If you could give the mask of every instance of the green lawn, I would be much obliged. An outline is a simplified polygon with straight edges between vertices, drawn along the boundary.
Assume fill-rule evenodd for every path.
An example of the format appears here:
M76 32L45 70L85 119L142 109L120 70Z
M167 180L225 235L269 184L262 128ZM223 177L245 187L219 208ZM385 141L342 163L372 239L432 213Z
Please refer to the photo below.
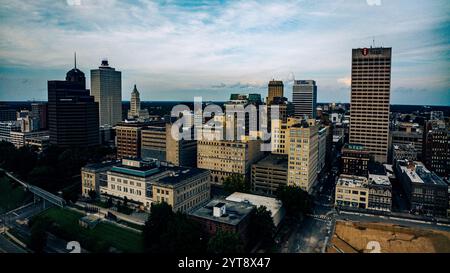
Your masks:
M11 210L21 206L32 200L32 195L24 191L24 188L10 179L4 174L0 174L0 214Z
M103 242L121 251L134 253L143 251L142 238L142 234L126 229L122 228L113 224L105 222L101 222L92 230L83 228L79 226L78 221L83 215L82 214L71 210L58 208L51 208L40 214L39 217L47 217L57 224L64 234L69 237L65 239L78 240L82 241L87 239L92 242L97 243ZM81 242L82 246L83 248L83 243Z

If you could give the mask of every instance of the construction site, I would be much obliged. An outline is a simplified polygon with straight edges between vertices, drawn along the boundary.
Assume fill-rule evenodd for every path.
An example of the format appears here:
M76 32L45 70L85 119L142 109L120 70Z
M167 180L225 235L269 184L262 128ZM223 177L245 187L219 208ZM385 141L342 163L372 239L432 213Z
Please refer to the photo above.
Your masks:
M329 253L450 253L450 232L432 229L409 227L385 223L342 221L337 221L335 231L326 252Z

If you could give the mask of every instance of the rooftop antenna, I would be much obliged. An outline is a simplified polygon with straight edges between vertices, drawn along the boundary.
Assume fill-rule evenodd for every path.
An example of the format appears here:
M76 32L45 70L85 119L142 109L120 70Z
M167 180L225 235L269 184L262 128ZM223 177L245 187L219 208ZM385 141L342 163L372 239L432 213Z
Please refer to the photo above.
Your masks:
M373 37L373 47L375 47L375 37Z
M74 64L76 70L77 68L77 63L76 56L76 52L74 52Z

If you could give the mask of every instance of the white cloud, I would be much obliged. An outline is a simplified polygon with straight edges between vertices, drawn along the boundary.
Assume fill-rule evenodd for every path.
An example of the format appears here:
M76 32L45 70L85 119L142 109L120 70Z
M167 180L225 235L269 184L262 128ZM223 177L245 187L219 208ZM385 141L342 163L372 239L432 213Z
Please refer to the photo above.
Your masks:
M337 79L337 82L348 87L351 86L351 78L352 77L349 76L345 77Z
M370 45L374 35L379 44L394 47L394 62L403 65L394 69L393 85L408 84L410 76L420 74L425 80L414 84L427 85L427 78L432 78L435 71L426 65L427 60L436 58L437 52L427 50L433 30L447 20L448 15L441 11L446 2L438 1L428 4L418 1L383 1L382 6L370 7L363 1L286 1L282 2L262 1L233 1L221 5L207 2L205 7L187 8L174 2L164 5L149 1L139 1L132 5L125 1L111 0L81 0L81 5L69 6L63 1L5 1L0 16L5 19L0 28L0 63L49 69L59 68L64 71L70 68L73 50L78 52L80 67L86 71L97 66L101 58L108 57L113 66L123 71L124 83L124 98L128 96L127 91L134 81L141 86L143 99L153 99L154 95L171 96L168 92L147 93L146 90L191 90L197 88L210 88L221 83L231 87L237 82L254 86L265 86L272 77L292 81L291 73L298 79L316 79L321 88L330 90L338 84L349 86L349 79L341 75L350 75L350 62L351 48ZM448 43L435 45L442 52L448 52ZM448 68L448 63L440 65ZM414 59L414 65L408 65Z

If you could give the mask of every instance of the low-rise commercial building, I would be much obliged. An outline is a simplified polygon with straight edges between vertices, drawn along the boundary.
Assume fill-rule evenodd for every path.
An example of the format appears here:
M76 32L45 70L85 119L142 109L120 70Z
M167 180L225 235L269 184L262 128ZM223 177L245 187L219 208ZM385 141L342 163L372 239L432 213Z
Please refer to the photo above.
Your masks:
M251 216L255 209L255 206L244 202L237 202L220 199L213 199L208 204L193 211L189 215L191 218L200 223L204 232L210 236L214 236L219 230L224 231L237 233L245 245L248 241L249 224L251 220Z
M335 200L335 205L338 207L349 207L353 208L366 209L368 208L369 195L368 178L359 176L354 176L342 174L339 178L336 185Z
M288 173L288 160L287 155L279 155L271 154L256 163L252 165L251 176L251 191L256 194L270 196L275 196L277 190L280 186L287 185Z
M15 121L8 121L0 122L0 141L12 142L11 141L11 132L20 132L20 125L17 121L13 120Z
M263 196L252 194L236 192L226 198L227 201L242 202L247 203L255 206L258 208L262 206L266 207L269 212L270 210L275 227L278 227L285 215L285 211L281 201L275 198Z
M448 192L448 184L441 178L433 172L429 171L421 162L416 161L398 160L395 166L396 175L403 187L410 205L412 212L417 214L438 217L447 217L447 212L449 199Z
M342 150L342 174L368 177L368 165L370 158L370 154L368 150L364 146L356 144L345 144Z
M11 137L10 142L14 144L16 148L18 148L22 147L26 144L27 140L27 139L34 138L45 137L49 137L49 131L40 131L24 132L20 132L12 131L10 134Z
M369 178L368 183L369 190L368 209L373 210L390 212L392 207L392 186L388 176L387 175L383 175L369 174Z
M41 151L48 147L50 142L50 136L48 135L43 135L45 136L31 137L26 137L25 140L25 145L31 146L37 148L39 152L40 151Z

